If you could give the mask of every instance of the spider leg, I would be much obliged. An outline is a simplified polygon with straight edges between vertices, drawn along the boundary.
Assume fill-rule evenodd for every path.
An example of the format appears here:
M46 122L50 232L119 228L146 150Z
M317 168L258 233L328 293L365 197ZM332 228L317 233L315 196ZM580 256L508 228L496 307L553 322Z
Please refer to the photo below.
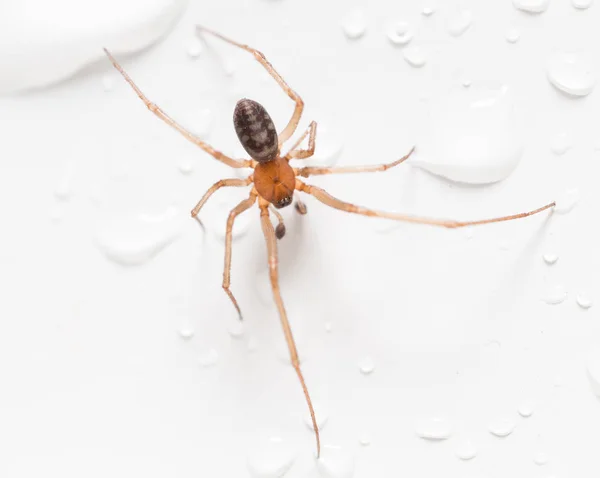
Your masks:
M296 175L302 177L307 177L317 175L339 174L348 173L375 172L387 170L402 163L411 156L415 149L414 146L409 152L409 153L394 162L376 165L362 166L334 167L330 168L314 167L307 167L299 168L295 170Z
M247 179L229 179L219 180L208 189L196 206L192 210L190 215L194 218L198 215L201 209L211 196L215 192L219 189L223 187L240 187L249 185L253 179L250 175Z
M288 160L293 158L298 159L302 159L310 157L314 154L315 149L316 131L317 125L316 121L311 121L308 128L299 138L290 149L290 150L285 156ZM309 133L309 144L308 149L304 150L297 150L298 146L300 145L307 135Z
M222 287L231 300L239 315L240 320L242 320L242 316L240 308L234 296L230 290L231 257L232 253L232 232L235 219L238 215L250 208L256 201L257 193L253 189L249 197L238 204L229 214L226 229L225 255Z
M251 161L242 161L236 160L218 151L194 135L176 122L159 107L148 99L107 49L105 47L104 51L114 66L129 84L136 93L140 99L144 102L148 109L167 124L179 132L190 141L198 146L216 159L226 164L231 167L236 168L251 167Z
M277 239L281 239L285 236L286 232L286 228L285 226L283 217L275 207L271 204L270 203L269 208L271 211L276 217L278 221L278 225L275 229L275 234L277 238Z
M551 208L555 206L555 201L534 210L517 214L487 219L468 221L460 221L429 218L375 210L369 209L342 201L332 196L324 190L315 186L308 185L299 180L296 180L296 189L311 195L324 204L336 209L348 212L366 216L385 218L412 223L422 224L452 228L487 224L518 219L530 216Z
M280 293L278 279L278 265L277 242L273 226L269 217L268 203L262 200L259 204L261 212L261 223L267 247L269 262L270 280L274 298L279 314L285 337L290 354L291 362L295 370L300 381L307 404L310 412L313 428L316 436L317 452L317 457L320 457L320 436L313 406L300 366L297 349L295 343Z
M267 71L275 80L284 91L295 103L294 111L287 125L279 135L279 146L289 139L295 131L300 120L304 107L304 103L300 96L293 90L289 86L278 72L274 68L261 52L247 45L239 43L226 37L219 33L199 25L197 25L197 31L201 32L205 32L214 36L230 44L238 47L251 53L254 57Z
M295 203L295 209L300 215L304 215L307 214L307 208L304 202L300 201L301 200L296 200Z

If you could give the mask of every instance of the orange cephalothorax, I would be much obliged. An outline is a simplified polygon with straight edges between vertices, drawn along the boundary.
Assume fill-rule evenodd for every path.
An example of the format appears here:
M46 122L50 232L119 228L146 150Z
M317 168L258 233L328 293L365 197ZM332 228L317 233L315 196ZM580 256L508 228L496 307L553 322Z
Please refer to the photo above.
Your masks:
M281 208L287 206L291 203L295 186L295 175L292 168L284 158L276 158L275 160L257 164L254 171L254 183L256 190L261 197L272 204L277 208Z

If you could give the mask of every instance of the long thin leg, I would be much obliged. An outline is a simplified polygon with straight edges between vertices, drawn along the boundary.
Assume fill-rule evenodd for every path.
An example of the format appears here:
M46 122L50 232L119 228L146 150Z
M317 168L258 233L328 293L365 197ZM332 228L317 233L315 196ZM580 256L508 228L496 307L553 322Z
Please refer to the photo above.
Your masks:
M399 221L445 227L448 228L456 228L468 226L480 225L512 220L527 217L541 212L555 206L555 202L550 203L534 210L517 214L487 219L470 221L461 221L437 219L407 215L382 211L373 210L342 201L332 196L324 190L315 186L307 185L299 180L296 180L296 189L304 192L313 196L318 200L326 205L339 210L366 216L386 218Z
M302 159L310 157L314 154L315 148L316 132L317 124L315 121L311 121L308 128L299 138L290 149L290 151L284 156L288 159ZM308 149L304 150L297 150L298 147L306 137L308 133L309 137L309 144Z
M285 236L286 232L286 228L285 226L283 217L275 207L272 204L268 207L271 211L276 217L278 221L278 224L275 229L275 234L277 238L277 239L281 239Z
M226 164L231 167L236 168L250 167L252 163L248 160L239 161L229 157L215 149L194 135L176 122L159 107L148 99L107 49L103 49L113 65L130 85L139 97L145 104L150 111L170 126L179 132L190 141L198 146L216 159Z
M232 232L234 223L236 216L250 208L255 202L258 194L253 190L250 194L250 197L240 202L230 213L228 217L226 229L225 254L223 278L222 287L231 300L239 315L240 320L242 320L242 316L240 308L234 296L230 290L231 257L232 255Z
M376 165L362 166L334 167L333 168L307 167L299 168L295 170L297 176L306 177L317 175L352 173L373 172L384 171L400 164L407 160L411 156L415 149L414 146L409 152L409 153L394 162Z
M269 217L268 206L266 202L261 201L259 205L261 212L261 223L267 246L271 286L272 287L274 299L279 313L282 326L290 354L292 366L294 367L300 381L310 413L313 427L316 436L317 452L317 457L320 457L320 436L313 406L300 366L297 350L290 326L280 293L278 279L278 258L276 238L272 223Z
M196 206L192 209L191 214L192 217L196 217L199 213L201 209L214 192L223 187L241 187L249 185L253 179L250 175L247 179L229 179L219 180L208 189Z
M300 120L304 107L304 103L300 96L293 90L289 86L281 76L261 52L247 45L239 43L226 37L219 33L199 25L197 25L198 32L205 32L217 37L230 44L250 52L255 58L267 71L276 81L285 92L295 103L295 109L287 125L279 135L279 145L281 145L290 138L295 131Z

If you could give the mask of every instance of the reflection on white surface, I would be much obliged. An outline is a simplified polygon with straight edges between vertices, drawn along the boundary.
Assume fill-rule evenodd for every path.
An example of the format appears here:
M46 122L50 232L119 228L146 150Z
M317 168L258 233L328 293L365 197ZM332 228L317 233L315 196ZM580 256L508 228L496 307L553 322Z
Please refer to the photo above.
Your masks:
M594 61L592 56L589 52L581 50L559 50L553 53L549 61L547 73L550 83L559 90L573 96L586 96L592 92L596 84L597 79L594 70Z
M78 0L4 0L0 17L0 94L49 85L70 77L87 65L104 57L103 46L115 54L132 53L149 46L165 35L173 26L186 7L187 0L104 0L100 2L82 2Z
M459 182L481 184L499 181L508 177L518 164L524 148L523 138L517 126L512 97L507 86L497 90L475 89L459 90L432 107L430 120L425 127L424 137L417 150L418 154L412 163L434 174Z

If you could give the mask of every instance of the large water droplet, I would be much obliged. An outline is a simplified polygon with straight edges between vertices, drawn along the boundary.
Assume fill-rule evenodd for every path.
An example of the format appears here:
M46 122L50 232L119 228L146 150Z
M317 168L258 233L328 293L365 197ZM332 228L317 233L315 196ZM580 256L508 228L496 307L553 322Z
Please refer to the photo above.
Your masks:
M587 294L583 293L579 293L576 297L577 304L583 309L588 309L592 307L593 303L591 299Z
M574 188L570 188L560 194L556 200L556 204L554 208L555 213L564 214L568 213L575 207L579 200L579 193L578 189Z
M547 75L551 84L559 90L573 96L585 96L592 92L596 83L596 77L593 66L593 59L590 53L580 50L569 51L567 50L558 50L552 54L547 69Z
M590 382L592 389L598 398L600 398L600 345L592 349L588 352L587 361L587 372Z
M516 426L514 422L508 419L497 419L489 424L488 429L491 434L495 436L503 438L509 436L514 430L515 426Z
M280 437L273 437L265 441L255 444L253 449L247 460L247 466L250 473L254 478L282 478L291 467L295 458L295 452Z
M352 455L341 447L333 446L323 446L321 456L317 461L317 466L320 474L325 478L351 478L354 472L354 459Z
M565 132L561 132L554 135L551 141L550 147L553 153L557 155L562 155L568 151L572 146L573 142L572 137L569 133Z
M455 454L459 459L464 460L471 460L477 456L478 450L476 446L469 440L463 440L456 446L455 450Z
M553 253L545 253L543 256L543 260L547 263L545 264L551 265L555 264L558 260L559 258L557 254Z
M460 36L468 30L471 25L473 20L473 16L471 10L463 10L451 16L449 20L447 28L450 35L456 37Z
M429 123L425 130L424 137L418 144L417 154L410 162L432 173L455 181L476 184L482 184L494 182L504 179L515 169L521 157L524 146L522 137L517 124L512 98L507 87L496 90L479 89L459 90L432 107Z
M343 18L342 23L342 28L346 36L350 39L357 39L361 37L365 34L367 26L365 17L363 12L359 9L355 9L350 12Z
M567 297L567 292L563 286L559 285L551 285L546 290L543 297L543 301L550 305L556 305L561 303L565 301Z
M387 36L390 42L395 45L405 45L409 43L412 39L414 35L414 31L407 22L400 21L394 24L389 27L387 31Z
M547 10L550 0L513 0L513 5L518 9L530 13L541 13Z
M444 419L440 418L428 418L418 422L416 426L416 434L422 439L439 441L447 439L452 435L452 427L451 423Z
M577 9L583 10L588 8L593 4L593 0L572 0L572 5Z
M410 65L417 68L423 67L426 63L426 57L421 48L417 46L407 46L403 51L403 56L406 62Z
M434 9L432 7L428 6L427 6L422 9L422 15L427 16L427 17L432 15L434 13Z
M140 265L147 262L157 255L176 239L180 233L182 222L182 216L176 208L169 208L164 213L157 215L140 214L133 217L113 217L103 221L96 234L95 243L99 250L109 259L121 265L129 266Z

